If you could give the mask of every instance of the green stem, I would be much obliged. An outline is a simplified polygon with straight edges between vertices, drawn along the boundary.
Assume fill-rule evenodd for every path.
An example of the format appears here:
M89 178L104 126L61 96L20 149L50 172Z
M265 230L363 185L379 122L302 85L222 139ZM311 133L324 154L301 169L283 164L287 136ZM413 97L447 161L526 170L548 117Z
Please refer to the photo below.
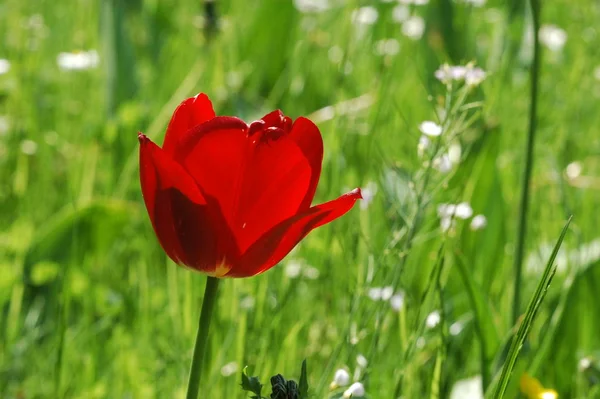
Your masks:
M215 302L216 302L219 280L218 278L208 276L204 296L199 322L190 371L188 387L186 399L197 399L199 390L201 373L207 346L209 329Z
M529 200L529 193L533 162L534 141L536 128L538 90L540 63L540 44L538 38L538 33L540 25L540 4L539 0L530 0L531 5L532 21L534 36L534 50L533 61L531 69L531 76L529 122L527 141L525 165L522 181L522 188L520 201L518 227L514 258L514 272L515 272L512 315L512 324L516 323L520 315L521 290L522 278L522 267L524 252L527 223L527 216Z

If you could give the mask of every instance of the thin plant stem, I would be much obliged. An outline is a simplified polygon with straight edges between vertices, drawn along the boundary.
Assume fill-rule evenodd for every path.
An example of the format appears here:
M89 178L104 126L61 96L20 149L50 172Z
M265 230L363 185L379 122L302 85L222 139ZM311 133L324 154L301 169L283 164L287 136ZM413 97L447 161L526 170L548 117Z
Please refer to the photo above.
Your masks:
M198 328L190 370L188 387L186 399L197 399L200 385L200 379L206 351L207 346L209 329L215 302L216 302L219 282L218 278L208 276L207 280L202 307L200 315Z
M522 268L526 235L528 210L530 191L530 183L533 165L535 136L537 117L538 89L540 69L540 44L537 35L540 25L540 4L539 0L530 0L532 20L534 35L534 48L533 61L530 73L531 75L529 121L527 140L525 164L522 178L520 203L519 208L519 215L513 267L515 276L514 283L512 315L512 324L516 323L520 314L522 277Z

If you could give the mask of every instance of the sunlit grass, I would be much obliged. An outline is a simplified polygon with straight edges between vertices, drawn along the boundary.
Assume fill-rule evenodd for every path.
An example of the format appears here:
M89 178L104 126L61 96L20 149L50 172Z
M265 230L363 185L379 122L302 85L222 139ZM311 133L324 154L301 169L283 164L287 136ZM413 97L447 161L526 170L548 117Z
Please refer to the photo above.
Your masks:
M158 246L141 200L137 168L138 130L160 142L173 109L183 98L201 91L209 94L219 115L238 115L249 122L278 107L293 117L310 114L318 123L325 141L325 160L316 202L335 197L353 187L370 187L371 200L331 225L311 234L281 265L256 278L223 281L214 316L203 380L208 398L245 397L239 386L243 367L266 382L271 375L297 376L301 361L307 359L309 383L315 398L327 397L336 370L346 368L352 380L363 382L369 398L449 397L456 382L477 377L484 389L500 374L517 326L513 322L514 255L529 106L529 73L533 56L529 11L489 0L483 8L447 0L399 7L400 2L329 2L332 9L302 14L292 1L217 1L219 32L206 40L201 2L119 1L42 2L6 0L0 6L0 60L0 84L0 397L55 398L184 397L205 277L174 266ZM546 40L539 75L538 119L520 291L523 305L533 296L561 227L571 214L575 216L556 259L557 271L515 364L505 398L516 397L520 378L526 371L565 398L588 398L598 394L600 308L595 304L600 280L597 205L600 201L599 81L593 72L600 64L598 22L600 10L593 2L572 3L565 0L542 5L541 25L555 24L568 34L562 47L552 50ZM487 72L484 82L467 90L456 81L449 87L434 77L441 64L464 65L471 62ZM99 64L75 70L59 66L58 54L98 51ZM441 136L428 137L431 146L419 152L420 124L429 120L443 127ZM467 218L438 212L440 204L468 204L473 214ZM477 214L485 216L485 227L470 227ZM395 21L409 12L413 25ZM445 155L455 160L444 174ZM426 26L419 39L416 17ZM338 387L331 395L342 395L346 387Z

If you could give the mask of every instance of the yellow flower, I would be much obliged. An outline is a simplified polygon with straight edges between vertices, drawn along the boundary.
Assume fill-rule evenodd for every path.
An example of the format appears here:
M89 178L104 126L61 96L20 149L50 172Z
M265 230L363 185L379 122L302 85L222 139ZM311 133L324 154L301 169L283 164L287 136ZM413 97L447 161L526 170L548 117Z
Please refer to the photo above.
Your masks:
M558 399L558 394L555 390L549 389L545 389L539 381L525 373L522 376L520 380L520 389L523 394L529 399Z

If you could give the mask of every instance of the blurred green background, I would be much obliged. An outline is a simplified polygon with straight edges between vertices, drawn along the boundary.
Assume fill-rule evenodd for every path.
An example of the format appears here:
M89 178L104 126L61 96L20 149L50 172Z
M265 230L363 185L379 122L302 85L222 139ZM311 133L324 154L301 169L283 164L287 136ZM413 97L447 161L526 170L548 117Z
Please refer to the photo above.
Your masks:
M481 6L465 0L396 1L216 0L217 27L211 34L203 3L197 0L75 0L63 1L1 0L0 9L0 398L180 398L184 395L205 277L174 266L160 249L144 208L138 181L138 130L159 141L178 102L201 91L209 94L219 115L236 115L250 122L278 107L293 118L307 114L320 126L325 142L325 160L316 202L323 202L360 185L371 197L343 218L312 233L281 265L256 278L224 281L213 322L203 398L244 398L239 386L242 368L266 381L277 372L298 379L302 359L307 359L311 392L315 398L339 397L343 390L328 391L335 369L346 367L366 387L369 398L449 397L455 381L481 375L485 386L496 375L512 332L513 256L529 103L529 73L534 35L525 3L490 0ZM600 5L597 1L559 0L543 3L542 24L550 27L543 37L538 126L522 293L524 310L566 218L575 216L558 260L558 271L517 364L507 397L518 397L518 379L525 369L564 398L599 398L600 322L600 211L600 100ZM433 76L442 63L462 65L472 61L487 72L486 80L463 97L453 144L461 149L460 158L446 174L428 167L417 151L420 122L436 119L449 97L447 88ZM468 220L457 220L447 233L440 229L437 205L464 201L488 220L484 229L472 230ZM437 311L441 322L427 329L426 317ZM402 306L399 311L388 303L391 289ZM443 268L433 289L430 283L443 259ZM379 301L375 288L391 286Z

